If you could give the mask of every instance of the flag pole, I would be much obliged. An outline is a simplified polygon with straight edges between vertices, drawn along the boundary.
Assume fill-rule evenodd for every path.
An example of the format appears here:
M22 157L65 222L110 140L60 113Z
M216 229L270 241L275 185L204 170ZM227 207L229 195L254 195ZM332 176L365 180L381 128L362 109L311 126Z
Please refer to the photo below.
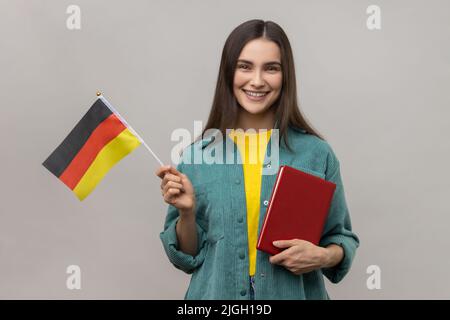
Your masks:
M109 109L117 115L117 116L127 127L140 141L152 155L160 164L162 166L164 166L163 162L162 162L146 143L141 137L126 121L117 111L107 100L102 94L101 92L97 92L96 94L98 98L102 100Z

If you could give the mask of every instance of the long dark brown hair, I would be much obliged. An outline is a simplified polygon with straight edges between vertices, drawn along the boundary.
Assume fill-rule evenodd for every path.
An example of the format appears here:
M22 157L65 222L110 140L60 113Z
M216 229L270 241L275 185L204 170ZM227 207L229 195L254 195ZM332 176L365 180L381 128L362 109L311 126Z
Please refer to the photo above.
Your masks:
M326 140L311 127L301 113L298 104L297 97L296 80L292 50L287 36L281 27L274 22L255 19L244 22L234 29L228 37L223 48L219 72L212 107L205 127L201 135L196 140L201 139L206 130L213 128L221 131L223 136L225 136L227 128L232 128L236 125L240 107L233 92L233 82L238 58L243 48L249 41L259 38L264 38L273 41L278 45L281 55L282 87L280 95L270 108L275 108L275 120L276 126L279 130L279 137L283 139L288 149L292 151L291 147L289 146L287 134L289 127L305 130L308 134L312 134L323 140Z

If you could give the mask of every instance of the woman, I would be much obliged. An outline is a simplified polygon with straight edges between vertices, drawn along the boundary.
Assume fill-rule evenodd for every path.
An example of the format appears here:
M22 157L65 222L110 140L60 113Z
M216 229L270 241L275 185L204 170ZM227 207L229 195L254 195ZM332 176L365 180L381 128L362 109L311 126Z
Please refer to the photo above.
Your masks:
M200 137L184 150L182 162L176 167L162 166L155 173L162 179L161 186L163 198L169 205L164 230L160 235L165 250L172 264L192 276L185 298L190 299L329 299L324 283L324 275L334 283L339 282L349 270L359 242L352 230L339 168L339 162L329 144L305 121L298 108L293 56L289 42L283 30L273 21L252 20L239 25L229 36L224 45L214 100L207 124ZM267 152L274 143L278 144L279 165L288 165L310 173L332 182L337 185L319 246L300 239L281 239L273 244L285 250L272 256L255 248L276 174L261 174L272 165L267 162ZM238 163L194 163L192 155L196 152L210 155L212 147L219 145L232 141L233 149L224 149L224 160L230 151L242 157ZM219 136L207 136L206 132L217 129ZM263 131L258 133L249 133L234 129ZM254 153L258 154L256 161L248 161Z

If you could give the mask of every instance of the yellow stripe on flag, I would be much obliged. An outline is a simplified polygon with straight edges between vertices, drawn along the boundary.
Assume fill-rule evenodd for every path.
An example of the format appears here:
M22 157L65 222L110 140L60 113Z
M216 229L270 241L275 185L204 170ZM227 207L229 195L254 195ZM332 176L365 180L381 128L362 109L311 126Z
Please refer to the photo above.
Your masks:
M125 129L115 138L103 147L76 186L73 191L79 199L81 201L86 198L114 165L140 145L139 139L130 132L129 129Z

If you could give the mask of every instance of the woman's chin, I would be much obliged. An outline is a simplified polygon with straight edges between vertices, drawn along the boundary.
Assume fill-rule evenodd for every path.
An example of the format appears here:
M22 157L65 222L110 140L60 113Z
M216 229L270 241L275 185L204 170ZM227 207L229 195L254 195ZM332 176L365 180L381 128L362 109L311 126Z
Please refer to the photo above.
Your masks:
M247 106L243 106L243 109L248 113L252 115L259 115L265 113L267 110L268 109L264 107L266 106L251 106L245 105Z

